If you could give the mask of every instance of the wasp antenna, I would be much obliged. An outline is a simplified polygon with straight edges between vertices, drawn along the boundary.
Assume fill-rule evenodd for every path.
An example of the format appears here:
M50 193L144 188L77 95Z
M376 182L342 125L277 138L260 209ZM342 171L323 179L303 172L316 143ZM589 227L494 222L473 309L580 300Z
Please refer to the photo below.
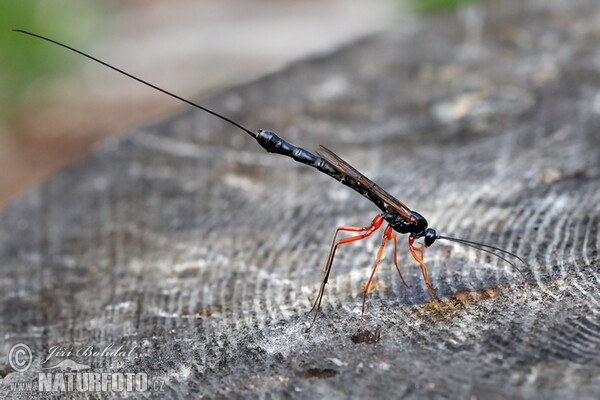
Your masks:
M523 278L526 279L524 273L514 263L510 261L506 258L488 249L490 249L504 253L515 258L528 267L528 264L520 257L515 254L503 249L493 246L485 244L462 239L444 236L438 235L436 239L443 239L459 243L469 247L471 247L495 256L503 260L509 264L520 273Z
M251 136L256 139L257 135L253 132L232 120L218 113L177 95L150 83L120 69L81 51L67 45L43 36L19 29L11 29L11 31L21 33L44 40L72 51L103 65L126 76L163 93L190 105L208 113L221 119L247 133Z

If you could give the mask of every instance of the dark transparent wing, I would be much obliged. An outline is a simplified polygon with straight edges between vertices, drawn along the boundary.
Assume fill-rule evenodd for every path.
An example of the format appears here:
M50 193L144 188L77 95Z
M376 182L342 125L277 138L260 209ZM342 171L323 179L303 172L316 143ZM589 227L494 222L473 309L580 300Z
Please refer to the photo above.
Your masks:
M320 145L320 150L316 152L319 156L328 162L337 170L351 177L379 197L384 203L404 217L411 220L411 213L410 209L357 170L330 150Z

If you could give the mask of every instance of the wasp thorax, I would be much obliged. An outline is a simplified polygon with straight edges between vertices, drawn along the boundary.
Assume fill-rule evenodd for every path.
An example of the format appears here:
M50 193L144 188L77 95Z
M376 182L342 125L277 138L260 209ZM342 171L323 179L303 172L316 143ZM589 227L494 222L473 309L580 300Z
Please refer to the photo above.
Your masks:
M394 211L388 211L382 214L383 219L390 223L390 224L394 230L399 233L410 233L416 238L424 236L428 225L426 219L416 212L411 212L410 219L405 217Z

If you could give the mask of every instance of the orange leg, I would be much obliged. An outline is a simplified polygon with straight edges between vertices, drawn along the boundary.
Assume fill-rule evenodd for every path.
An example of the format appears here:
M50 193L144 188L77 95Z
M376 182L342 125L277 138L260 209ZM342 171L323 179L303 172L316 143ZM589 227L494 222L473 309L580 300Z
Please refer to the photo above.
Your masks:
M411 288L410 287L405 281L401 273L397 263L397 247L396 234L394 234L389 237L389 238L394 240L394 264L399 274L399 276L403 283L407 288Z
M430 294L436 305L441 312L445 314L445 313L436 299L433 294L433 290L428 281L427 271L426 266L423 260L423 249L418 248L413 246L414 238L411 234L409 237L409 247L412 254L415 260L419 263L425 282ZM419 251L421 255L421 258L415 253Z
M366 294L374 276L376 269L381 259L384 248L387 240L391 239L391 235L392 229L391 225L388 225L384 231L382 243L379 249L375 265L374 265L372 273L365 287L363 295L363 301L362 305L361 318L358 330L360 331L362 325L366 298Z
M324 294L324 289L330 273L333 260L338 246L345 243L361 240L369 236L380 227L383 221L381 214L380 214L375 217L370 225L364 228L356 227L341 227L337 229L334 235L327 262L323 272L323 276L319 292L317 296L309 313L316 309L314 317L310 326L309 331L313 326L320 309L320 305ZM336 244L336 238L339 231L363 232L366 231L366 233L359 235L339 240Z
M418 249L415 245L414 250L419 252L420 254L420 259L419 263L424 262L424 253L423 244L421 243L417 243ZM432 290L437 290L437 287L431 287ZM426 268L425 270L425 275L426 273ZM413 255L414 257L414 254Z

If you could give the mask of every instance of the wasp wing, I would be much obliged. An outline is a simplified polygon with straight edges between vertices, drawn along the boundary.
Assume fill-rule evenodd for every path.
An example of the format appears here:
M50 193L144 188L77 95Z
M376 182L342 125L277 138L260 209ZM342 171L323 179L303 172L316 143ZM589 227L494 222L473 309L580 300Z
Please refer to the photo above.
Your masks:
M332 165L335 169L344 174L351 177L359 183L368 189L383 201L387 205L392 209L407 219L412 219L411 213L410 209L383 189L361 173L333 152L325 147L320 145L320 150L316 152L319 156Z

